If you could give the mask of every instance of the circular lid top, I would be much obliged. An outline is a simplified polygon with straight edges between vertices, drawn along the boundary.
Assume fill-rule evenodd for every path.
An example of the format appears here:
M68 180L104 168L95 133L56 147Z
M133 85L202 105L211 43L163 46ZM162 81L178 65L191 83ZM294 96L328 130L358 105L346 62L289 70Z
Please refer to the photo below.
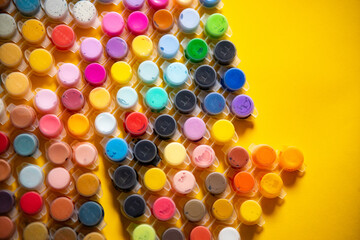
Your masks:
M180 229L173 227L171 228L169 228L163 232L162 236L162 240L185 240L185 237L183 233Z
M44 114L51 113L55 113L58 107L59 102L56 93L48 89L41 89L41 90L37 92L35 96L34 103L36 110Z
M35 235L37 240L45 240L49 239L49 235L48 230L44 223L40 222L32 222L25 227L23 231L23 239L26 240L33 240Z
M209 146L207 145L199 145L193 150L192 155L192 160L194 164L198 167L203 168L207 168L211 166L214 162L216 157L215 154L214 150Z
M174 24L174 18L172 14L169 10L165 9L161 9L161 10L156 11L153 16L153 24L157 30L161 32L165 32L170 31Z
M142 8L145 2L145 0L123 0L123 2L124 6L130 10L134 11L139 10Z
M117 127L117 122L115 118L112 114L105 112L98 114L97 116L94 123L95 125L96 132L103 136L107 136L113 134L115 131Z
M10 145L10 142L8 137L5 133L0 131L0 154L6 152L8 149Z
M210 240L212 239L212 235L210 231L207 227L203 226L198 226L194 228L193 228L190 234L190 240Z
M43 200L40 194L32 191L33 192L28 192L22 195L20 199L20 207L24 213L30 215L34 215L38 213L42 210L43 206Z
M194 80L197 85L200 89L207 90L214 86L217 80L217 74L214 68L208 65L203 65L199 67L198 67L195 72L194 75Z
M138 101L138 96L137 92L133 88L126 86L127 87L123 87L118 90L116 99L119 106L124 109L129 109L133 108L137 105Z
M98 177L95 174L91 173L85 173L81 175L80 175L76 181L76 188L78 193L82 196L86 197L90 197L94 195L99 191L100 185L100 181Z
M71 48L74 44L76 39L76 36L74 30L70 27L64 24L60 24L62 25L57 25L53 30L51 34L51 37L52 41L57 48L61 50L67 50ZM51 0L47 0L46 3L52 2ZM64 1L66 5L66 0L56 0L59 1Z
M125 199L123 205L123 209L126 215L132 218L136 218L140 217L145 213L146 207L146 203L144 199L141 195L136 194L132 194Z
M196 222L201 221L204 217L206 213L206 209L204 203L201 201L197 199L192 199L188 201L187 201L185 205L184 204L184 209L183 209L185 217L190 221L192 222Z
M21 14L28 17L32 17L33 16L39 11L40 7L40 1L38 0L26 1L28 0L16 0L15 2L14 0L17 9L19 10Z
M166 7L169 3L169 0L148 0L148 4L153 8L155 9L159 9L166 8Z
M162 88L158 87L152 87L146 92L145 97L145 102L148 107L153 111L159 112L159 111L163 110L167 106L168 100L168 95L166 91Z
M11 175L11 165L6 161L2 159L0 159L0 182L7 180Z
M210 193L215 195L223 193L226 189L227 187L227 180L224 175L218 172L212 172L206 177L205 184L206 188Z
M187 119L184 124L183 127L183 132L186 137L190 140L192 141L196 141L201 140L204 136L206 132L206 127L205 122L201 119L197 117L192 117L188 119Z
M65 0L46 0L44 4L44 9L46 13L51 19L58 20L62 20L66 17L68 12L68 8L67 1Z
M235 190L240 193L248 193L254 189L255 184L255 180L253 176L250 173L246 172L238 172L235 176L233 180L233 185Z
M213 204L212 208L212 212L215 218L222 221L228 220L233 214L234 208L231 202L227 199L217 199Z
M92 89L89 95L89 101L92 107L96 109L97 110L104 110L109 107L109 106L111 103L111 98L110 94L108 90L102 87L98 87L93 89Z
M277 156L276 152L271 146L263 144L256 146L253 150L251 154L252 158L252 160L257 167L261 169L264 169L271 168L275 162L277 158Z
M0 46L0 63L9 68L14 68L18 66L19 66L23 59L23 55L22 51L20 47L14 43L5 43Z
M0 216L0 225L2 226L0 230L0 239L11 239L11 238L14 234L16 230L16 226L12 220L8 217L6 216Z
M126 141L124 139L120 138L111 138L106 144L105 149L105 153L106 155L111 161L120 162L124 161L126 159L128 152L128 145Z
M98 153L97 149L92 143L88 142L77 143L73 148L73 150L74 158L75 162L81 166L86 167L90 166L96 161L98 157Z
M200 0L200 2L204 7L208 8L212 8L216 6L221 0Z
M134 136L139 136L143 135L146 131L148 126L148 120L145 114L138 112L133 112L129 114L128 114L125 119L124 124L127 132Z
M110 71L112 79L116 82L120 84L125 84L129 82L132 79L133 73L132 69L129 63L122 61L118 61L113 64Z
M71 199L70 199L67 197L59 197L54 200L51 203L49 207L50 214L53 219L57 221L65 221L71 218L73 214L75 209L74 204Z
M234 113L237 117L242 118L246 118L250 116L254 111L254 103L252 99L248 96L243 94L241 95L239 95L234 98L231 104L231 112Z
M31 107L27 105L17 105L10 113L10 120L13 126L17 128L27 128L31 126L32 126L35 121L36 117L36 113L34 109Z
M176 206L174 202L171 198L165 197L161 197L157 199L156 199L154 203L153 202L152 210L153 214L158 220L162 221L166 221L171 219L175 215L176 211Z
M19 134L14 140L13 144L15 152L19 155L25 157L33 155L38 149L39 142L36 136L32 134L24 133L23 134Z
M85 100L83 94L78 90L74 88L70 88L72 89L67 89L62 95L61 100L62 104L67 110L72 111L79 111L83 108L85 104Z
M30 83L28 77L24 74L20 72L13 72L8 75L7 76L5 80L5 87L10 96L12 96L16 98L21 98L25 96L30 90Z
M145 172L143 180L146 187L148 189L151 191L159 191L163 189L165 185L167 180L165 172L161 169L159 168L151 168Z
M72 228L68 227L62 227L58 229L57 229L53 236L53 239L56 240L77 240L77 233Z
M184 146L180 143L176 142L171 142L164 148L163 155L165 162L172 166L178 166L180 165L186 160L187 156L186 150Z
M196 183L196 180L193 174L190 172L186 170L181 170L174 175L173 180L173 186L176 191L181 194L187 194L191 192L192 192L195 187Z
M0 190L0 214L5 214L11 211L13 208L15 204L15 199L13 193L5 190Z
M44 175L41 168L39 166L30 164L21 169L20 173L19 171L18 179L21 186L27 189L35 189L40 187L43 183L44 179Z
M283 182L281 178L278 174L274 173L267 173L261 178L260 185L260 192L264 197L269 198L275 198L279 196L282 190L283 184Z
M44 74L48 73L53 65L54 61L52 54L48 51L48 50L39 48L32 51L29 56L29 63L33 71L39 74Z
M193 38L195 39L190 40L186 47L185 52L185 57L194 63L198 63L204 60L206 57L208 53L208 46L206 42L202 39L198 38Z
M228 29L229 25L227 20L225 16L219 13L215 13L211 15L210 15L207 20L205 24L205 33L210 37L216 39L223 37L226 33Z
M218 238L220 240L240 240L241 238L239 233L235 228L231 227L224 227L220 232Z
M181 90L175 95L174 102L176 109L180 110L178 111L184 114L188 114L192 112L195 108L197 103L197 99L195 94L191 91L187 89L182 89L184 90Z
M176 121L172 116L165 114L161 115L160 115L155 119L154 126L154 130L157 135L161 138L166 139L171 138L175 133L177 129L177 126Z
M114 171L113 176L113 182L115 185L115 187L122 191L131 191L137 184L138 183L137 178L137 174L134 168L133 168L129 166L123 165L124 166L120 166Z
M47 156L48 160L52 162L54 164L59 164L57 165L63 164L72 157L72 151L70 146L65 142L53 142L49 147L47 150Z
M225 72L224 76L221 81L222 84L225 89L229 91L236 91L240 89L244 86L246 80L245 75L243 71L237 68L231 68Z
M110 57L116 60L118 60L122 59L126 57L129 51L129 49L126 41L123 39L119 37L111 37L113 38L109 39L106 45L106 52L108 55Z
M82 27L90 27L95 21L97 17L97 11L93 3L89 1L77 1L73 8L73 12L72 13L77 24L81 26Z
M180 46L178 39L173 35L171 34L166 34L160 38L158 45L158 51L161 57L165 58L166 59L170 59L175 58L179 50Z
M9 39L13 37L15 35L17 27L16 28L16 23L14 19L11 15L5 13L1 13L0 16L0 38L3 39Z
M128 28L132 34L137 35L144 34L147 30L149 26L149 21L147 16L143 13L139 11L135 11L128 16L127 23Z
M184 9L180 14L179 19L179 26L182 31L186 33L192 33L196 31L200 24L200 18L199 13L195 10L191 8L186 8L188 9Z
M253 200L245 200L247 201L243 202L240 208L239 215L240 213L240 217L245 224L250 225L258 223L261 217L262 213L262 209L258 202L257 202Z
M80 206L78 214L79 220L84 226L89 227L93 227L97 225L103 220L104 216L104 212L103 207L98 203L93 201L89 201L84 203L84 204Z
M133 240L155 240L156 238L156 233L153 227L147 224L139 224L134 230L132 234L132 236Z
M87 37L81 42L80 49L80 53L82 57L85 61L92 62L98 61L101 57L103 52L103 47L101 43L98 39L91 37Z
M228 151L227 155L228 163L234 168L241 168L245 166L248 162L250 158L248 151L244 148L240 146L235 146Z
M88 234L84 237L84 239L82 240L106 240L104 236L100 233L96 232L92 232Z
M294 147L287 147L282 151L280 152L279 157L279 163L280 167L287 171L294 171L298 170L302 167L304 160L304 156L303 154L298 148Z
M68 125L68 130L73 136L78 137L83 137L89 132L90 128L90 124L89 119L83 114L77 113L72 115L68 118L67 127Z
M217 115L223 112L226 106L226 101L224 97L219 93L215 92L213 92L205 96L202 105L205 111L210 115Z
M140 59L145 59L150 57L153 52L153 43L151 39L148 36L142 35L135 37L132 42L132 49L135 56Z
M61 121L56 115L52 114L47 114L40 118L39 125L39 129L40 131L45 137L50 138L55 138L59 136L62 132L63 128L63 125Z
M226 143L232 140L232 139L235 134L235 128L231 121L225 119L221 119L221 120L216 121L213 125L211 129L211 135L212 137L217 143L222 144Z
M104 84L107 78L107 74L105 68L101 65L97 63L91 63L86 67L84 72L85 78L86 81L91 85L96 87Z
M183 85L188 80L189 76L188 70L186 66L182 63L178 62L174 62L167 66L164 73L164 79L167 84L172 87L179 87Z
M138 77L146 84L152 84L158 79L159 75L159 70L158 65L153 62L148 60L141 63L138 68Z
M104 33L110 37L117 36L121 34L124 28L125 23L123 18L119 13L115 12L109 12L107 13L106 13L102 20L102 29Z
M193 0L175 0L175 3L179 5L181 7L190 7L193 2Z
M75 65L71 63L63 63L59 68L57 74L57 78L60 84L61 85L68 88L77 86L81 79L81 74L79 68Z
M214 49L214 57L216 61L223 65L229 65L234 59L236 55L236 48L234 44L231 41L227 40L222 40L217 43Z
M157 148L153 141L152 141L145 139L137 142L134 147L133 152L134 156L136 160L143 164L149 164L153 162L157 156Z
M61 167L58 167L51 169L47 176L47 183L52 189L57 190L62 190L66 189L69 185L71 181L71 178L69 172L65 168Z

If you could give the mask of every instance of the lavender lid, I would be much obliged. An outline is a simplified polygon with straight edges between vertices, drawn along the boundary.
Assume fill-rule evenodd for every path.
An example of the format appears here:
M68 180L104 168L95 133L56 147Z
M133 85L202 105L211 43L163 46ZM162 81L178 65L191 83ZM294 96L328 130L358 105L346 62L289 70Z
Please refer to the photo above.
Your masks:
M92 62L98 61L100 58L103 52L103 47L99 40L95 39L97 38L90 37L89 38L85 38L81 43L80 48L80 53L82 57L85 61Z
M123 0L123 2L124 6L130 10L134 11L137 10L141 9L143 7L145 0Z
M239 95L234 98L231 104L231 112L235 115L240 118L246 118L250 116L254 111L254 103L252 99L248 96L243 94L241 95Z
M122 59L126 57L128 53L128 46L126 42L126 41L119 37L113 37L107 42L106 47L106 51L109 57L114 58L112 59L118 60Z
M197 141L201 140L204 136L206 132L206 126L205 122L201 119L197 117L192 117L188 119L187 119L184 124L183 127L183 131L184 135L190 140L193 141Z

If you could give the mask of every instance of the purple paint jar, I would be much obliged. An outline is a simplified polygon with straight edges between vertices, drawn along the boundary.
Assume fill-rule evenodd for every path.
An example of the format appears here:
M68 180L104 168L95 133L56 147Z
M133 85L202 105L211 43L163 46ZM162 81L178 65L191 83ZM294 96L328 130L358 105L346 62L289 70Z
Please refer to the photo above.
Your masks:
M252 99L248 96L243 94L241 95L239 95L234 98L231 104L231 111L236 117L241 118L246 118L250 116L254 111L254 103Z
M145 2L145 0L123 0L123 3L126 8L132 11L140 10L143 6Z
M197 141L201 140L204 136L206 132L206 126L205 122L201 119L197 117L192 117L188 119L187 119L184 124L183 127L183 132L186 138L187 138L192 141Z
M85 79L90 85L95 86L100 86L104 84L107 78L107 74L105 68L101 65L97 63L90 63L85 69L84 73Z
M116 60L120 60L126 57L128 53L128 46L126 42L126 41L119 37L113 37L107 42L106 47L106 51L109 57L110 57Z
M92 62L98 61L101 57L103 52L103 47L100 41L95 38L91 37L87 38L86 38L81 42L80 49L80 53L82 57L85 61Z

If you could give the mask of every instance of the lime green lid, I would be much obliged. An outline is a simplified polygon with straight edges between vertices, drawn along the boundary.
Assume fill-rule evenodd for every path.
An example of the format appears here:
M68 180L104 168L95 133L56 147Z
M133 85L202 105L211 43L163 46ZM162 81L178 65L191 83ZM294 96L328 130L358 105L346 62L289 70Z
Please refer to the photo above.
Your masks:
M156 235L155 231L153 227L147 224L140 224L142 225L138 225L134 230L132 236L133 240L154 240L156 239Z
M166 106L168 102L168 95L166 91L163 88L159 87L153 87L149 89L145 95L145 102L148 107L153 111L158 111L156 112L163 110Z
M185 57L191 61L191 62L196 63L203 61L206 57L208 53L208 46L206 42L202 39L196 38L191 40L190 40L185 50Z
M219 13L215 13L215 14L210 15L205 24L205 31L208 36L212 38L220 38L225 35L226 32L228 28L228 22L225 16Z

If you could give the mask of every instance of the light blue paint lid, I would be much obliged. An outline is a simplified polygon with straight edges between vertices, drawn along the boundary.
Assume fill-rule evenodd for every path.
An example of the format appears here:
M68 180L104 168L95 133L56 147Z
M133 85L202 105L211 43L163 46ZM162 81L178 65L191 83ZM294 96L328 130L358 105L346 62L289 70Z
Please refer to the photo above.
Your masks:
M35 165L30 165L26 166L20 171L19 176L19 182L22 186L23 187L27 189L36 189L40 187L43 183L44 179L44 176L42 171L40 167Z
M33 134L24 133L17 136L14 140L13 144L15 152L19 155L25 157L33 155L37 150L38 148L38 138Z
M165 81L169 86L174 87L179 87L183 85L187 81L189 76L187 67L184 64L177 62L173 63L172 63L165 69L164 78Z
M159 69L157 65L153 62L148 60L141 63L138 68L138 77L146 84L152 84L158 79L159 75Z
M175 58L179 50L180 46L178 39L173 35L171 34L166 34L160 38L158 45L158 49L160 56L166 59L170 59Z
M123 87L118 90L116 99L119 106L124 109L130 109L134 107L135 107L138 102L138 96L137 92L133 88L126 86L127 87Z
M111 160L115 162L121 162L125 160L127 156L128 150L128 145L126 141L124 139L120 138L112 138L106 143L105 150L106 156Z
M164 109L165 109L166 106L168 102L168 95L166 91L162 88L158 87L152 87L154 88L150 88L145 95L145 102L148 107L153 111L158 112Z
M179 18L179 26L182 31L186 33L194 33L200 24L200 18L199 13L195 10L191 8L186 8L188 9L183 10L180 15Z

